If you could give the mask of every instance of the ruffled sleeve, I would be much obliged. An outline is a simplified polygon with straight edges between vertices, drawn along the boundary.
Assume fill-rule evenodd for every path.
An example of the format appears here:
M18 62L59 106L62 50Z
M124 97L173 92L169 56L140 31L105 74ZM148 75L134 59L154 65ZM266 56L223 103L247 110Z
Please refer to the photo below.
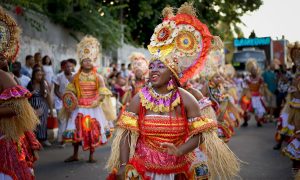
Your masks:
M25 88L19 85L9 88L5 89L0 95L0 100L5 100L21 98L27 98L31 97L31 93Z
M99 94L102 95L107 96L111 96L112 94L112 93L108 88L104 87L100 87L99 90Z
M135 114L131 112L125 111L121 114L121 115L117 123L119 127L133 131L139 131L138 124L138 116Z
M73 83L69 83L67 86L65 91L67 92L68 91L74 93L76 96L77 92L75 86Z
M195 135L201 133L212 130L216 130L217 126L217 122L215 120L205 117L196 117L192 118L189 118L188 120L189 136Z

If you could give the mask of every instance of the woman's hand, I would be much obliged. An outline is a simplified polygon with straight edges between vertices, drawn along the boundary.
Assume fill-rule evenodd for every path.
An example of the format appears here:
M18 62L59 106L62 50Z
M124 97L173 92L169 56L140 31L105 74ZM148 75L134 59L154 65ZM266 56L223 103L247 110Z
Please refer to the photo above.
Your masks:
M50 117L54 117L53 114L53 109L50 109Z
M43 114L43 109L41 108L37 108L39 109L35 109L36 115L38 116L42 116Z
M117 180L122 180L126 178L124 178L125 176L125 166L120 166L120 167L116 175L117 176Z
M182 153L174 144L170 143L161 143L161 147L164 148L165 148L165 152L166 152L171 155L180 156L182 155Z

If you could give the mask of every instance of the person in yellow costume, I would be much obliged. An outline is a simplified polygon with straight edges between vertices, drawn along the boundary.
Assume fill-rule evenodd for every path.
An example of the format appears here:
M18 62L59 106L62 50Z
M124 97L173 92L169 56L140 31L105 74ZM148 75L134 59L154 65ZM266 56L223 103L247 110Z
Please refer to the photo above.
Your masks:
M72 156L65 160L65 162L69 162L78 161L78 155L79 145L82 145L83 150L89 150L90 154L88 162L92 163L96 161L93 156L96 147L101 145L107 143L107 138L110 134L109 125L101 106L104 100L111 96L111 92L106 88L103 77L95 71L93 64L97 59L99 55L99 48L100 44L96 38L89 36L85 36L77 46L77 51L81 66L80 69L74 77L71 83L68 84L66 91L63 97L63 102L65 110L63 112L69 111L70 113L68 118L65 132L63 134L63 140L66 142L72 142L74 147L74 152Z

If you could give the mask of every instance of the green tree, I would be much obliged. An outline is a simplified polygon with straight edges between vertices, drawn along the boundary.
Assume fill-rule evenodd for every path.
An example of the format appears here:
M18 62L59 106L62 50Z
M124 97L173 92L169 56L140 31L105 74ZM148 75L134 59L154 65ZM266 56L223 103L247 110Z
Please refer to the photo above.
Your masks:
M226 36L229 33L223 33L229 31L238 35L239 36L243 36L240 29L236 25L242 23L240 17L248 12L251 12L258 9L262 4L262 0L198 0L194 1L194 5L198 12L198 16L203 23L207 24L212 33L216 35L220 35L222 39L229 40ZM188 0L166 0L162 1L156 0L127 0L119 3L129 5L123 10L124 22L126 26L126 35L127 39L139 44L147 45L153 32L154 27L162 21L161 13L162 9L168 5L178 8L182 4ZM227 25L227 30L218 27L220 23ZM109 1L105 2L109 4Z
M114 49L120 45L122 34L124 32L125 41L133 44L147 46L155 26L162 21L161 12L164 7L169 6L178 7L186 1L190 0L106 0L2 0L0 4L7 4L18 5L38 12L47 15L53 21L71 29L96 36L101 40L104 49ZM201 21L208 25L209 29L214 35L218 35L226 41L231 40L234 33L239 36L243 36L237 25L242 23L240 18L244 14L258 9L262 4L262 0L195 0L194 5L198 12L198 16ZM124 24L124 31L121 25Z
M256 38L256 33L255 35L254 29L249 36L249 38Z
M106 6L99 2L95 0L5 0L1 3L7 8L14 8L15 6L19 6L23 8L24 13L22 15L26 16L27 13L31 13L34 11L43 14L47 16L54 22L62 25L67 28L87 34L93 35L99 39L104 49L114 49L120 45L121 31L121 27L118 19L111 15L115 11L122 7L114 6L115 7ZM41 30L40 24L36 25L37 30ZM31 23L36 21L31 19ZM74 36L74 34L70 34Z

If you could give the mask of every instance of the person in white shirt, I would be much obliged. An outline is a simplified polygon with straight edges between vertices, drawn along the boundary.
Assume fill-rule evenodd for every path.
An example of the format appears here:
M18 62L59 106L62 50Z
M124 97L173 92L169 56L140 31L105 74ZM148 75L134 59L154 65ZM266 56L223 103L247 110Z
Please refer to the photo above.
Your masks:
M32 73L32 69L35 63L34 64L34 59L32 55L27 55L25 59L25 66L22 67L20 73L21 71L21 74L26 76L30 78L31 78Z
M15 76L18 80L21 86L26 88L28 84L31 80L30 78L22 74L21 73L21 67L22 67L20 62L14 62L12 65L12 71Z
M49 59L49 55L48 57L47 55L43 57L42 62L43 66L43 70L45 74L45 79L47 82L50 88L52 89L53 84L52 83L52 79L54 75L53 67L52 66L52 62L50 58Z
M56 76L53 80L55 97L55 107L58 114L59 112L59 110L62 109L63 105L62 99L63 97L63 95L68 84L72 81L73 75L74 75L72 71L73 65L70 61L65 60L61 62L61 67L63 71ZM60 143L62 143L62 134L64 131L66 127L66 120L60 119L59 120L58 141Z

